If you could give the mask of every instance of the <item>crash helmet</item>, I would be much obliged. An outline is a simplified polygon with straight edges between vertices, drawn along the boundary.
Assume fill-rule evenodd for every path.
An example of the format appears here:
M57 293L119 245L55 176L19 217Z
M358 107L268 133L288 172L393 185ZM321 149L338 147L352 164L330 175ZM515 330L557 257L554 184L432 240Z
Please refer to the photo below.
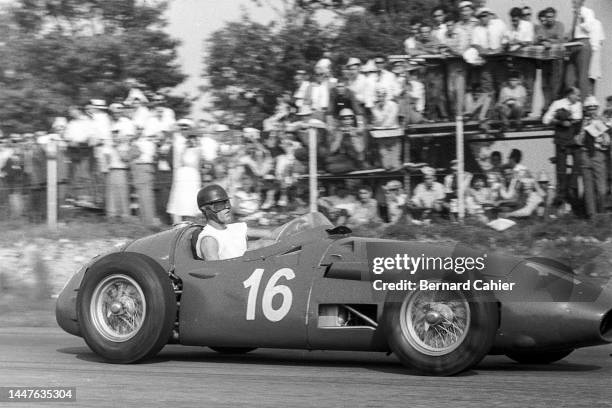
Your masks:
M200 189L197 195L197 203L199 208L216 203L224 202L229 200L229 197L227 193L224 188L217 184L212 184L204 187Z

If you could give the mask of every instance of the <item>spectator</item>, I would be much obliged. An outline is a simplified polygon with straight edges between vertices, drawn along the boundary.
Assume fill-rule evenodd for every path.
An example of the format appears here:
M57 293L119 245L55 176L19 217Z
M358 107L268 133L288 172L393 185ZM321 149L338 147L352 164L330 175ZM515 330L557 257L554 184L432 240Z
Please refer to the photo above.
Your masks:
M509 28L506 32L503 40L507 48L510 52L514 52L522 48L533 44L535 35L533 24L529 21L522 19L523 13L519 7L513 7L510 12L511 23ZM524 84L527 94L523 108L527 112L531 112L531 108L532 104L536 70L536 62L530 58L515 57L513 60L515 69L523 74Z
M281 207L286 207L289 202L288 190L293 186L296 180L299 170L297 161L295 157L295 151L301 146L298 142L288 139L283 139L280 143L282 153L276 157L276 160L274 173L275 177L278 182L280 190L280 196L276 204ZM267 209L273 206L272 198L267 197L262 209Z
M475 10L472 1L460 1L458 5L459 10L460 14L460 20L458 24L461 29L466 33L467 37L471 40L474 28L479 24L479 20L475 18Z
M405 128L407 128L412 124L422 123L424 119L423 114L425 106L425 87L418 74L420 69L418 65L410 65L407 69L407 79L403 86L403 90L400 99L398 110L398 114L399 124Z
M451 16L447 16L446 21L447 30L445 36L442 41L445 46L443 53L448 56L455 57L446 60L447 80L447 91L449 95L452 110L455 116L463 115L464 111L464 101L466 88L467 67L464 58L456 58L461 56L466 52L470 45L470 39L468 31Z
M596 19L594 14L590 9L586 9L584 13L593 13L593 15L585 18L593 23L589 35L592 52L589 67L590 94L594 96L595 92L596 82L602 78L602 65L601 54L605 38L605 34L603 26L600 20Z
M304 101L307 96L307 92L310 86L307 75L306 70L297 70L295 74L296 90L293 95L293 102L295 106L299 109L304 105Z
M103 146L103 156L105 161L105 165L108 169L108 177L106 185L106 194L105 201L106 215L108 219L112 220L119 216L124 221L130 217L129 198L129 182L128 178L129 174L130 150L130 136L129 132L124 132L118 127L114 127L112 131L112 141Z
M31 222L38 223L42 222L45 218L46 210L47 163L45 150L38 142L32 133L25 135L25 142L23 146L23 170L25 174L28 202L27 208L28 210L28 217Z
M542 11L543 19L542 24L535 27L535 44L543 46L548 49L556 45L562 44L565 40L565 29L563 23L557 20L556 21L557 13L554 8L550 7ZM563 60L559 59L541 61L542 73L542 90L544 97L544 107L543 112L545 112L559 92L562 82Z
M75 106L71 106L68 110L70 119L66 126L64 134L67 144L67 153L71 164L68 178L71 182L70 191L69 195L77 201L91 201L93 196L91 189L93 183L92 170L94 158L92 145L94 137L94 133L90 118L79 108Z
M377 93L376 103L372 110L372 128L384 129L399 128L398 115L398 107L396 103L386 97L386 88L378 88ZM377 140L380 161L384 169L398 169L402 166L400 157L401 151L401 141L398 138L392 137Z
M541 189L538 183L537 184L533 178L526 178L521 181L522 194L525 198L525 204L520 208L505 214L505 217L510 218L525 218L536 214L538 208L544 201L544 197L546 196L546 192Z
M490 160L491 168L488 172L496 173L500 175L502 174L502 164L503 166L501 152L497 151L493 151L490 156Z
M522 119L524 115L527 95L525 88L522 84L521 86L518 72L511 72L509 76L508 85L502 88L499 98L498 106L497 106L502 122L502 132L505 132L509 126L511 120L516 121L517 130L522 129Z
M401 182L397 180L388 181L383 187L385 200L385 205L387 214L388 222L394 224L400 220L405 213L408 198L407 194L403 191L403 187Z
M444 185L436 181L435 180L435 170L430 167L425 167L421 170L424 175L424 181L416 186L411 200L414 207L413 210L413 215L417 214L416 218L427 218L432 212L439 213L443 211L443 201L446 195Z
M330 94L333 87L333 83L326 73L324 69L319 68L315 70L315 78L314 82L311 82L305 97L304 103L310 107L311 111L311 117L325 122L326 111L327 112L330 106Z
M132 141L131 152L132 160L131 167L134 186L138 197L139 213L142 221L146 226L153 227L159 222L155 215L155 208L154 183L155 171L156 143L152 138L141 135Z
M254 215L260 210L261 198L258 187L258 181L256 176L252 169L247 165L241 165L239 183L237 184L232 197L232 210L237 216L242 218Z
M471 44L478 52L480 56L488 57L482 66L472 66L473 74L478 81L483 92L489 93L492 99L504 70L499 60L490 57L500 53L502 49L504 35L507 31L505 23L498 18L494 18L492 11L484 6L475 13L480 22L472 31Z
M444 76L445 68L442 62L428 62L425 78L426 100L427 119L432 120L437 120L448 121L448 115L446 105L446 98L444 86ZM432 36L431 26L424 24L420 26L420 36L417 42L416 55L439 54L441 50L442 44L438 39Z
M499 201L494 204L502 209L515 208L519 205L519 180L517 175L514 170L513 166L510 164L505 164L502 168L503 179L500 187L499 188Z
M580 146L576 143L575 136L577 132L577 127L583 116L582 110L581 97L581 93L578 88L572 87L567 90L564 98L553 102L543 117L543 123L546 125L553 125L555 128L554 140L556 152L555 153L555 159L557 182L557 197L562 200L567 200L572 196L570 193L570 179L567 175L567 156L572 156L572 180L575 182L579 174L580 152ZM576 185L571 185L574 192L577 187Z
M493 100L491 93L484 91L478 83L474 83L470 86L470 90L465 94L465 115L468 120L477 117L482 129L486 131L489 129L487 122L489 110Z
M359 103L364 107L371 108L373 102L367 105L367 96L368 80L366 76L360 73L361 61L356 58L349 58L346 65L346 86L353 94Z
M133 99L124 101L125 106L131 107L132 113L131 119L135 125L137 129L144 129L149 118L150 112L146 105L148 101L144 94L139 95L135 95Z
M381 222L378 212L378 204L376 200L372 198L373 194L371 187L366 185L362 185L357 188L358 194L358 200L351 213L348 222L349 226L361 226Z
M181 133L185 140L185 146L179 151L174 164L175 170L170 195L167 206L167 212L172 215L174 224L180 222L186 217L195 217L200 213L197 204L197 194L201 187L201 174L200 174L202 154L197 134L191 130L189 126L183 126Z
M105 101L101 99L92 99L86 107L85 112L89 117L92 131L89 143L93 150L93 159L90 164L90 170L92 177L93 196L84 203L82 203L88 206L101 206L104 201L104 195L105 189L104 185L108 170L105 166L102 156L102 147L104 143L110 142L111 137L110 120Z
M420 32L421 21L417 18L413 18L410 22L410 33L408 38L404 42L404 50L409 56L416 55L416 48L417 42Z
M9 205L9 217L14 220L23 216L24 206L24 187L27 181L27 176L25 172L24 165L23 139L21 135L15 133L10 135L10 143L8 149L10 154L7 158L1 171L4 175L5 183L7 189Z
M584 6L584 0L572 0L574 17L576 23L573 28L572 41L580 42L581 46L574 49L567 64L566 87L576 86L580 89L582 99L591 93L589 77L590 65L592 55L591 36L592 29L595 25L594 18L595 16L592 10Z
M364 117L361 105L351 89L348 88L345 82L341 80L337 82L336 86L331 90L330 97L330 106L327 115L327 123L330 130L338 126L338 122L341 121L340 114L344 109L348 109L355 113L353 126L363 129L365 125Z
M444 6L437 6L432 9L431 16L432 14L433 25L432 36L440 43L444 42L447 32L447 27L446 23L447 11Z
M520 10L521 12L521 18L522 20L531 24L532 24L532 16L533 12L531 7L529 6L525 6Z
M586 214L587 218L591 218L597 213L603 212L604 208L604 199L607 192L607 171L606 167L610 149L610 139L609 128L605 123L602 117L598 114L599 104L597 100L593 95L585 99L584 106L584 117L582 125L582 132L584 139L584 144L585 148L582 152L582 157L581 161L584 186L584 197Z
M365 168L366 139L363 131L354 126L355 116L352 110L345 108L339 114L341 123L339 128L334 130L331 134L332 139L330 144L329 155L327 158L327 170L332 173L343 173L358 170Z
M387 61L385 56L380 55L374 58L374 67L368 78L370 82L369 92L374 92L374 99L376 99L375 91L381 88L385 89L387 99L394 100L398 97L401 91L400 86L394 74L386 69L386 65Z
M466 209L468 214L476 216L480 220L484 222L488 221L488 217L485 215L485 211L489 208L493 206L495 199L495 193L491 188L487 186L484 176L478 175L471 179L471 187L466 190Z

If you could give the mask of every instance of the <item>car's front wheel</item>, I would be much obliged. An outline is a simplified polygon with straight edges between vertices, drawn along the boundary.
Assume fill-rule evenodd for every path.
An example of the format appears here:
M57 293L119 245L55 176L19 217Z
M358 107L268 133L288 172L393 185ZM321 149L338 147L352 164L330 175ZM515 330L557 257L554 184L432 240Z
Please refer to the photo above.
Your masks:
M91 349L110 363L132 363L155 355L168 341L171 335L176 315L176 299L172 285L166 273L157 263L144 255L133 253L118 253L108 255L98 261L87 271L77 297L78 318L84 339Z
M493 344L499 321L497 304L487 299L470 299L471 293L460 291L425 291L420 290L409 293L402 302L387 302L383 318L384 329L390 348L404 365L424 375L452 375L468 369L478 363L489 351Z

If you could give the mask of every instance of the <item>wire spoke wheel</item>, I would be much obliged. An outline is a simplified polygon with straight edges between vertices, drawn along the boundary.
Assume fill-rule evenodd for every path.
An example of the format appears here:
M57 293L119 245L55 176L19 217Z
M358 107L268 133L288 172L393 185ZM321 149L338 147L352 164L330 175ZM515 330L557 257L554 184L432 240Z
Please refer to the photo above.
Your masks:
M146 315L146 303L142 288L133 278L123 274L113 274L100 281L93 291L90 310L92 321L96 330L106 339L113 342L124 342L135 336L142 326Z
M402 332L407 341L418 351L428 356L441 356L450 353L459 347L466 337L470 326L471 313L469 305L464 294L458 291L421 291L405 298L400 311L400 324Z

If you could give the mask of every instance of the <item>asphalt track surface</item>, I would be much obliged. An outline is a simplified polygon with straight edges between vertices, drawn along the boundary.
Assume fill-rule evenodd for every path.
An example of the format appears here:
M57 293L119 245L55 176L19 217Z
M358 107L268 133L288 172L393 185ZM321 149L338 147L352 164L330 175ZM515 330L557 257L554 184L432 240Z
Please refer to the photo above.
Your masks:
M113 365L104 363L88 349L83 340L53 328L16 328L0 328L0 386L60 386L77 388L77 401L73 403L0 403L1 407L47 407L51 406L98 407L295 407L471 407L612 407L612 345L578 350L562 361L551 365L519 365L502 356L489 356L473 370L451 378L418 377L405 370L393 356L375 353L281 350L258 350L243 356L220 355L207 348L176 346L166 346L155 360L133 365Z

